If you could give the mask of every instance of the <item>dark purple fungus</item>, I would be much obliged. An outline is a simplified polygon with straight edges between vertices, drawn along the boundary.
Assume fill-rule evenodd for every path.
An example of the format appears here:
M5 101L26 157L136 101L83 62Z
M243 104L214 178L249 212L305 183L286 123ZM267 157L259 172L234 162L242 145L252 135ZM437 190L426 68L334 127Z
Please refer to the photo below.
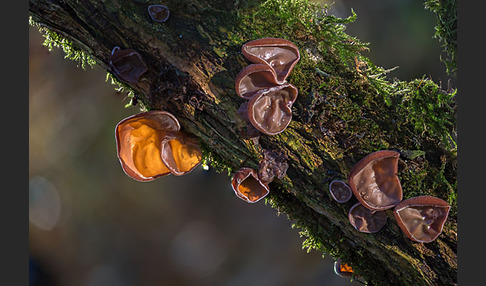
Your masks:
M148 12L152 20L158 22L165 22L168 20L170 13L170 12L167 6L154 4L155 5L149 5L148 8Z
M242 47L242 54L250 61L257 64L265 64L271 67L275 72L279 84L283 84L295 65L300 60L300 54L296 45L287 40L278 38L262 38L245 43Z
M286 174L289 165L286 161L287 157L285 154L277 152L278 151L263 150L263 159L259 163L258 176L262 182L267 183L267 184L273 181L274 178L282 179Z
M268 89L263 89L254 95L248 103L248 119L254 127L263 133L269 135L274 135L282 132L289 124L292 118L292 113L291 108L297 97L298 93L297 88L290 84L276 86Z
M446 202L438 198L430 196L419 196L404 200L397 205L394 210L394 215L399 226L408 238L416 242L428 243L436 239L440 234L447 218L451 206Z
M268 185L264 183L258 178L257 174L253 169L244 167L246 168L242 168L234 174L231 185L236 195L241 199L249 203L255 203L265 197L269 192Z
M345 182L338 180L334 180L330 183L329 188L329 190L332 198L336 201L340 203L344 203L348 201L349 201L352 196L352 192L350 188Z
M113 73L117 76L116 77L125 82L133 84L137 84L141 76L147 71L147 67L145 63L139 53L132 49L125 49L123 50L117 46L113 48L109 61L109 64Z
M397 174L399 153L394 151L382 150L370 154L359 161L352 169L348 177L348 183L353 193L363 206L371 210L385 210L396 206L402 199L402 188Z
M369 209L364 207L361 203L356 203L350 210L348 216L350 222L354 227L358 231L366 233L376 233L385 225L386 221L386 216L384 211L373 211Z

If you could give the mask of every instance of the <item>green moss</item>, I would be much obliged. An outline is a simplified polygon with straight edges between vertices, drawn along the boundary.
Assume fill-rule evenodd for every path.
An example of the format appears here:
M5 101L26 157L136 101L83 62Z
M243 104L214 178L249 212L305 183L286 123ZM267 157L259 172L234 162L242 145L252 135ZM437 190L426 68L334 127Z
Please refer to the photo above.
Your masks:
M91 68L97 64L96 60L89 54L77 46L71 41L62 36L57 33L50 30L38 24L29 16L29 23L30 25L38 28L41 33L44 37L44 41L43 45L47 47L51 52L54 47L59 48L63 50L65 54L65 58L75 61L85 70L88 66Z

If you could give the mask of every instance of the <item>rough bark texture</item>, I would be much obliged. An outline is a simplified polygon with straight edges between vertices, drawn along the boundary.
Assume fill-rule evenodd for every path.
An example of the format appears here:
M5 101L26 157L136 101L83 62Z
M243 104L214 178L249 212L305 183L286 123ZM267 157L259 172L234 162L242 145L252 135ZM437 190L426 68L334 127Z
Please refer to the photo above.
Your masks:
M136 49L149 66L138 85L122 85L143 109L159 109L171 112L178 118L183 129L200 139L206 162L222 171L233 172L244 166L257 169L264 150L279 150L288 156L287 177L273 180L267 202L279 212L287 215L306 238L305 247L322 251L349 263L361 277L371 285L457 285L457 260L455 112L454 90L443 91L441 86L425 78L407 82L385 80L382 69L375 66L361 54L367 47L343 32L343 24L350 20L335 18L305 1L240 1L236 0L164 1L171 11L169 20L164 23L152 22L146 8L152 1L47 0L31 1L29 10L34 23L47 29L46 34L65 49L88 55L109 72L109 56L114 46ZM387 211L388 223L376 234L367 234L356 231L347 220L347 213L356 200L340 205L329 196L328 185L333 179L346 179L349 171L357 161L369 153L383 149L396 150L401 154L398 174L404 190L404 198L425 194L437 196L449 202L452 208L442 234L433 242L426 244L411 242L400 230L393 217L392 210ZM240 54L241 44L262 37L283 37L299 46L302 57L288 80L299 89L299 96L293 108L293 121L283 133L273 136L260 135L258 141L245 138L247 124L236 112L244 101L234 92L234 80L240 69L249 64Z

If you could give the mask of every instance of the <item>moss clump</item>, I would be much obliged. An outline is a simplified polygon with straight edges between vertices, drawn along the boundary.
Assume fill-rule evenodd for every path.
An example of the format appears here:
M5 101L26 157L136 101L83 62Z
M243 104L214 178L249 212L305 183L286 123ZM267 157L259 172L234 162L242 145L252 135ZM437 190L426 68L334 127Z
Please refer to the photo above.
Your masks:
M457 39L457 5L456 0L427 0L425 3L425 7L435 13L437 17L437 24L435 28L435 32L434 37L438 39L443 49L446 54L445 58L441 56L441 60L445 63L448 74L453 74L456 70L457 66L456 61Z

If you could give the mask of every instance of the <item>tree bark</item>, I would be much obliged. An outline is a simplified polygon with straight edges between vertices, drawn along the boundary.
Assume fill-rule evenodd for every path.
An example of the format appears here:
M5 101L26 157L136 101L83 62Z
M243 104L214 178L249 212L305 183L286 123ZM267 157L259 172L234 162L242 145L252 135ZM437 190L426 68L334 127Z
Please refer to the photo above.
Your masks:
M242 167L257 169L263 150L278 150L288 157L289 166L286 177L272 181L267 202L279 212L286 214L306 238L305 247L318 250L344 260L370 285L457 285L457 255L455 113L455 90L442 90L441 85L424 78L407 82L386 80L383 69L377 67L362 55L367 46L342 32L347 19L338 19L304 1L248 1L202 0L198 1L168 0L162 3L170 8L170 17L166 23L153 22L146 11L151 1L47 0L31 1L29 8L33 23L46 28L46 35L60 35L50 39L64 48L90 57L110 73L109 59L113 46L138 50L149 68L137 85L118 82L143 109L159 109L169 111L179 119L183 130L200 139L205 162L219 170L233 173ZM373 234L360 233L348 222L347 213L357 199L339 205L329 196L328 185L334 179L344 180L355 163L369 153L383 149L396 150L401 154L398 173L406 198L424 194L433 195L448 201L452 208L442 234L433 242L424 244L410 241L400 230L390 209L386 211L388 221L383 229ZM249 64L240 53L242 43L262 37L277 37L289 39L299 47L302 59L287 80L299 89L299 95L294 105L292 122L284 132L274 136L260 135L257 141L247 138L247 124L236 111L244 101L235 94L234 81L239 71Z

